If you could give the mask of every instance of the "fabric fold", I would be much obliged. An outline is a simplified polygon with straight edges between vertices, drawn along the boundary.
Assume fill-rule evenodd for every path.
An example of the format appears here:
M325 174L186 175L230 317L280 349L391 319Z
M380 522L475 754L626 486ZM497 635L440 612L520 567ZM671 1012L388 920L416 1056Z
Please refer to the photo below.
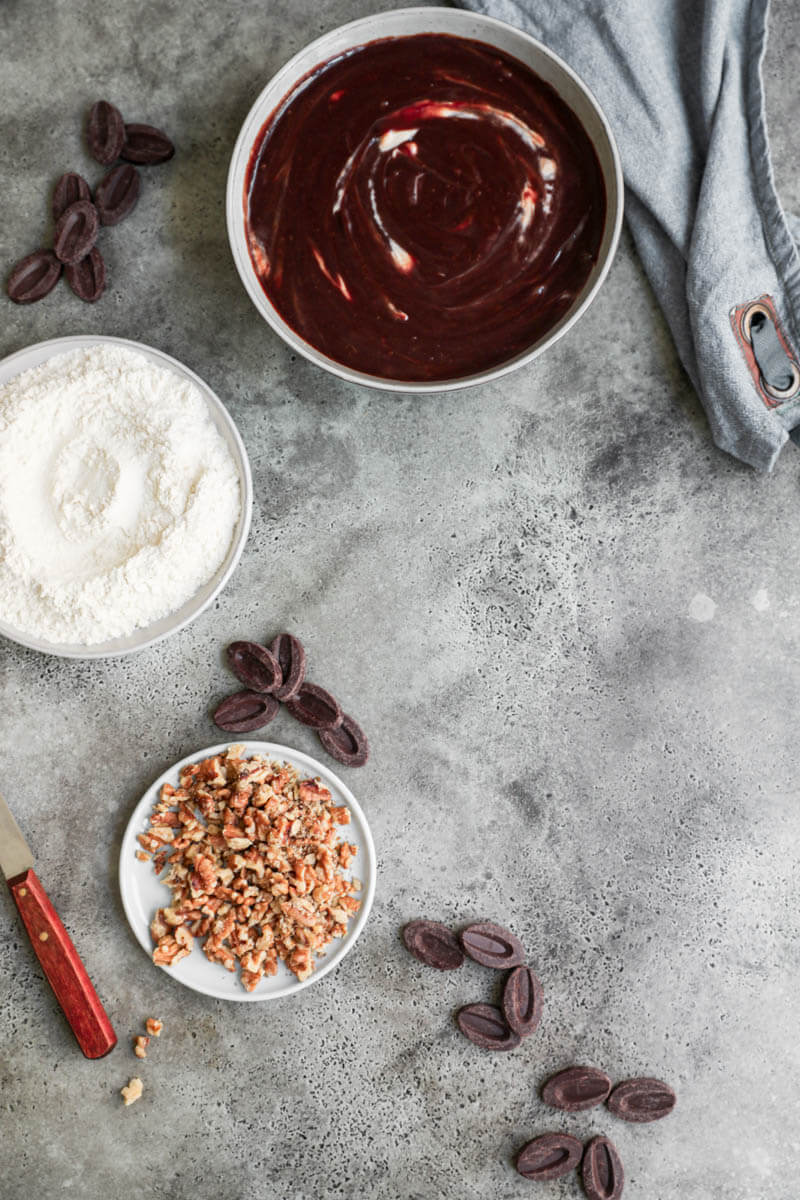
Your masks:
M766 295L770 299L790 355L800 362L800 221L784 213L776 193L769 154L761 67L766 43L768 0L462 0L464 6L523 28L566 60L577 71L603 107L619 146L626 186L626 216L643 267L664 313L684 368L702 400L716 445L759 470L770 471L783 445L800 423L800 394L779 400L767 394L732 322L734 312Z

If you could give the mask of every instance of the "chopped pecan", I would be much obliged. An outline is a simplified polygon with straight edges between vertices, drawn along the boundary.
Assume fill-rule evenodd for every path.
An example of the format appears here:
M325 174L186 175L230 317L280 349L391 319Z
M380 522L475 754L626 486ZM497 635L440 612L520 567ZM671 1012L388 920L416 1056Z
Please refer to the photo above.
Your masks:
M125 1106L129 1106L135 1102L141 1097L143 1090L142 1080L137 1077L132 1077L128 1084L121 1089L121 1094L124 1100Z
M210 892L216 883L217 877L217 867L210 857L200 854L195 859L194 863L195 871L201 882L203 891Z
M343 842L339 849L339 861L342 868L347 869L351 860L357 854L357 848L355 845Z
M157 943L168 934L168 926L164 918L164 909L158 909L151 923L150 930L153 940Z

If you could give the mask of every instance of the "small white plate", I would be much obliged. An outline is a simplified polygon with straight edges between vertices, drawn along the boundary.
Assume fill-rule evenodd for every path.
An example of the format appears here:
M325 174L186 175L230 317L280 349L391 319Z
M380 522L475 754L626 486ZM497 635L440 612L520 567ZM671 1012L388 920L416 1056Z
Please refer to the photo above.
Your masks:
M245 447L232 419L216 394L201 378L183 364L167 354L146 345L125 338L97 335L80 335L52 339L32 345L0 361L0 388L24 371L40 365L56 355L101 344L117 345L139 353L158 366L192 382L206 399L210 417L229 449L239 477L242 509L226 557L212 578L178 610L126 636L89 646L49 642L18 630L7 622L0 620L0 635L35 650L63 657L92 659L126 655L153 645L183 628L209 607L235 570L244 548L250 528L253 493L251 471Z
M150 814L161 787L165 782L177 787L180 768L228 749L230 745L243 745L247 756L259 754L290 763L308 777L319 777L330 789L335 802L350 809L351 824L342 828L343 838L357 847L352 870L344 873L362 880L361 907L349 926L345 936L332 942L327 953L318 956L315 971L302 983L280 962L277 976L263 978L252 993L245 991L237 972L233 973L206 958L198 940L190 954L173 967L160 968L182 984L194 990L219 999L249 1002L266 1001L293 994L316 982L338 965L355 943L366 923L373 901L376 883L376 859L373 839L364 813L350 790L332 771L308 755L278 744L234 741L224 743L193 753L165 771L147 791L135 809L124 834L120 859L120 889L126 916L137 939L151 960L153 947L149 926L157 908L170 905L171 891L155 874L152 862L136 859L137 835L148 830Z

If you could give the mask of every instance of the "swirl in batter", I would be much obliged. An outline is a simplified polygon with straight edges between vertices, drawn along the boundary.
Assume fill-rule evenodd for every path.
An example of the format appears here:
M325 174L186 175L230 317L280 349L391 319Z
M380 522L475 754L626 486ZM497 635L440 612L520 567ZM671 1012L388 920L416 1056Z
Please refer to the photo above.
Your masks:
M602 173L593 147L578 119L550 87L521 62L481 42L444 35L428 34L370 42L318 66L296 85L263 127L253 148L246 178L245 209L251 258L267 297L284 320L313 347L350 368L399 381L436 381L463 377L499 365L526 350L556 324L582 289L598 256L606 210Z

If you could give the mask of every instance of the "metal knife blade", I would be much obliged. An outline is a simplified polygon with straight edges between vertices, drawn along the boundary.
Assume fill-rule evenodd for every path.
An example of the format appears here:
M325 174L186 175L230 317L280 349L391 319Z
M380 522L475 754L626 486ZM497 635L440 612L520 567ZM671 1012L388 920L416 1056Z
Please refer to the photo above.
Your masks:
M34 861L33 856L6 803L0 795L0 869L8 881L32 868Z

